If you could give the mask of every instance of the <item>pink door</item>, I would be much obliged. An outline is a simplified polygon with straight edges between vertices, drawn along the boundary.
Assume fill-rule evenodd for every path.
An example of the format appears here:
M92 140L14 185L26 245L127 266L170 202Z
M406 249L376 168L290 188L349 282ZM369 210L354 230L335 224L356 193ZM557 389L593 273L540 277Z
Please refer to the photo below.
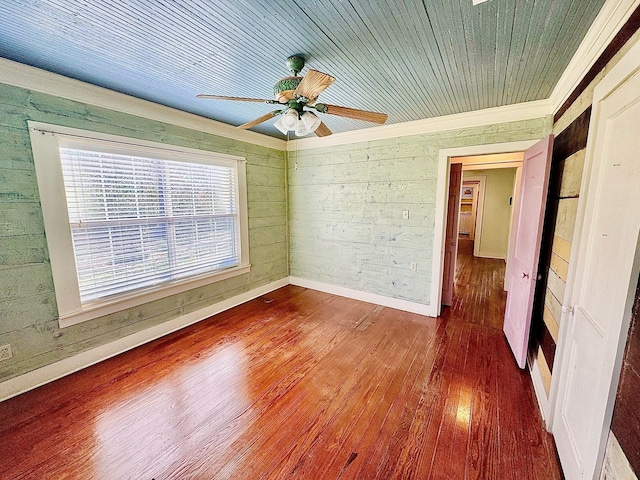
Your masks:
M452 164L450 168L450 175L446 229L443 280L442 305L451 305L452 303L455 275L458 234L458 223L460 204L460 198L462 183L462 164Z
M548 185L553 139L552 134L526 150L523 161L522 182L520 193L519 209L514 225L515 242L509 260L511 264L509 270L507 302L503 329L519 367L525 368L534 295L538 271L537 272Z

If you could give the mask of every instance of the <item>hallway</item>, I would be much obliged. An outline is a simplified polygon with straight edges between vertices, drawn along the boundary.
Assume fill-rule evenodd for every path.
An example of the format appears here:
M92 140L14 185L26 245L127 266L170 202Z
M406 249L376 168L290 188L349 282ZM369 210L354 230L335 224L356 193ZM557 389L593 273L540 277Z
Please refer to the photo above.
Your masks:
M456 277L454 288L453 302L451 306L443 309L441 316L453 320L482 325L502 331L506 299L506 294L504 290L505 260L482 258L476 257L471 254L461 253L459 248L456 266Z

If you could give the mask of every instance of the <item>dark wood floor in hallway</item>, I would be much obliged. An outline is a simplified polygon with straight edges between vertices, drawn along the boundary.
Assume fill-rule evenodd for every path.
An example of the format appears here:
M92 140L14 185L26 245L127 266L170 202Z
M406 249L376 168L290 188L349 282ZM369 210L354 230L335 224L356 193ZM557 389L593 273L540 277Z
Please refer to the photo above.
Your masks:
M551 436L544 431L528 374L517 369L499 327L504 306L500 272L489 274L490 264L477 269L473 258L460 260L456 303L438 320L292 286L284 288L158 340L0 404L0 478L7 479L298 479L449 479L549 480L561 477ZM477 275L481 281L467 284Z

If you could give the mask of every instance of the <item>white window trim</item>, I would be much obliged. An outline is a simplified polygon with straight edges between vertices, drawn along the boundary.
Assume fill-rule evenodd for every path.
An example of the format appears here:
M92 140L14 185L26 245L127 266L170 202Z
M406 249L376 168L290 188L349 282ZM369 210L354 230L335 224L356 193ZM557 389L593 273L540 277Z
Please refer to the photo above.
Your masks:
M59 315L59 327L66 327L113 313L182 292L249 272L249 241L245 159L241 157L112 135L42 123L29 121L29 129L52 272ZM128 152L135 152L136 147L157 149L160 157L166 151L166 159L192 161L196 158L206 161L232 161L237 163L237 174L239 201L240 265L215 272L196 276L126 293L89 303L81 303L66 201L64 182L59 154L58 135L124 144Z

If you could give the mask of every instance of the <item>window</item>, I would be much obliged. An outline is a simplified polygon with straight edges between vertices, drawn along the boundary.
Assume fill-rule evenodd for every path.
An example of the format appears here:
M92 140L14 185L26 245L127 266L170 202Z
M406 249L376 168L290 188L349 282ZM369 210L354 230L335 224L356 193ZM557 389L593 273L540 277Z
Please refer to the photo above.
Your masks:
M66 326L249 271L244 160L242 158L29 122L61 325Z

